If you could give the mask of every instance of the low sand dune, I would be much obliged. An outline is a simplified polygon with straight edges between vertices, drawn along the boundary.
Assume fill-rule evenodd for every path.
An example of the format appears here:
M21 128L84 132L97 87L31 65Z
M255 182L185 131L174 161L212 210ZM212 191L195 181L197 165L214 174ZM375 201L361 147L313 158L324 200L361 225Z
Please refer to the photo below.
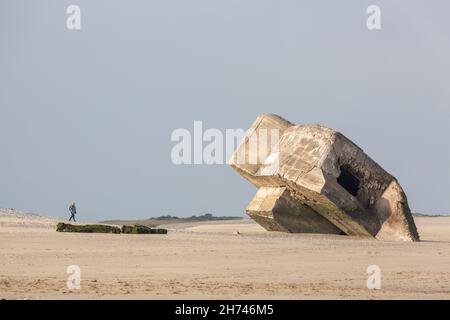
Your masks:
M6 228L15 228L15 231L19 232L22 231L30 231L28 232L38 231L41 229L49 229L53 230L60 219L47 217L39 214L25 212L19 211L12 209L6 209L0 208L0 231L5 231Z
M83 234L58 233L53 230L57 220L44 218L0 214L0 298L13 299L32 299L135 298L140 299L157 298L198 298L229 299L266 298L309 299L313 298L336 299L366 299L427 298L450 299L450 217L417 217L416 221L423 241L418 243L389 242L357 239L343 236L273 233L265 231L250 220L190 224L168 225L169 235ZM379 265L382 272L382 290L368 290L366 286L367 275L366 270L369 265ZM81 269L81 290L69 290L66 285L67 278L66 267L77 264Z

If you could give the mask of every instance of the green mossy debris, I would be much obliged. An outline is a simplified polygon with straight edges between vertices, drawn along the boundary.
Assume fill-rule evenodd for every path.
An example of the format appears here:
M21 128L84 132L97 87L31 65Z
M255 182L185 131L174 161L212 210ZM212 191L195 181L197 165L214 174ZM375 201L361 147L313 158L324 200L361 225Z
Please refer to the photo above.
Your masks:
M165 229L152 228L141 225L135 225L133 226L123 226L121 232L127 234L167 234L167 230Z
M56 231L61 232L68 232L89 233L112 233L117 234L121 233L121 231L119 227L110 226L106 225L74 225L63 223L58 223Z
M124 226L121 228L113 226L103 225L75 225L64 223L58 223L56 231L59 232L65 232L88 233L111 233L118 234L122 233L127 234L167 234L167 229L152 228L141 225L128 226Z

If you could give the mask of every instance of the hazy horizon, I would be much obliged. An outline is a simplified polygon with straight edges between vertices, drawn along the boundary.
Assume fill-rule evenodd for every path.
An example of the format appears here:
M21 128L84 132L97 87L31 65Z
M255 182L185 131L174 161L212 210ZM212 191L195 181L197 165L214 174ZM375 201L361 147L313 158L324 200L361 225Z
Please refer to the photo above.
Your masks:
M77 202L80 221L144 218L169 214L183 217L206 214L241 216L257 190L226 165L174 165L171 161L171 133L178 128L192 129L195 120L202 120L205 128L247 129L260 113L275 113L297 124L322 124L341 132L361 147L365 152L399 180L407 195L412 212L427 214L450 214L450 141L450 89L450 41L449 2L436 0L431 8L425 1L350 1L342 2L312 1L225 0L212 2L207 0L133 1L40 1L4 0L0 5L0 206L66 218L70 201ZM72 32L66 28L66 9L72 3L81 7L82 30ZM366 7L374 3L381 7L382 30L370 31L366 28Z

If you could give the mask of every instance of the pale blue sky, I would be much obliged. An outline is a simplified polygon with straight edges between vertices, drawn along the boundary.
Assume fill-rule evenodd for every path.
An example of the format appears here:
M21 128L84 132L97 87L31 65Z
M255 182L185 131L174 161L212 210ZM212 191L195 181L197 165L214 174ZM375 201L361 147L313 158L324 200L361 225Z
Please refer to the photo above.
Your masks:
M202 120L207 128L247 128L259 113L276 113L298 124L319 123L339 130L360 145L368 154L399 179L406 191L412 210L428 213L450 213L450 90L450 26L448 1L372 1L165 0L49 1L1 0L0 6L0 205L65 217L69 201L77 201L81 220L148 217L166 214L184 216L196 214L240 215L257 190L225 165L174 166L170 159L172 131L177 128L192 129L194 120ZM366 27L366 7L377 3L382 9L382 31L369 31ZM69 31L66 27L66 9L69 4L80 5L82 13L82 31Z

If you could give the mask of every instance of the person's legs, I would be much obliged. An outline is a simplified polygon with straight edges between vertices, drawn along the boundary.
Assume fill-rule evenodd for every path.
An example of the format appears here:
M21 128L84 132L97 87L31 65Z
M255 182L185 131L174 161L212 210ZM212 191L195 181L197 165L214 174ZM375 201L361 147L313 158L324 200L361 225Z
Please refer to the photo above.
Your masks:
M75 223L75 218L73 214L72 213L70 219L69 217L69 222L73 219Z

